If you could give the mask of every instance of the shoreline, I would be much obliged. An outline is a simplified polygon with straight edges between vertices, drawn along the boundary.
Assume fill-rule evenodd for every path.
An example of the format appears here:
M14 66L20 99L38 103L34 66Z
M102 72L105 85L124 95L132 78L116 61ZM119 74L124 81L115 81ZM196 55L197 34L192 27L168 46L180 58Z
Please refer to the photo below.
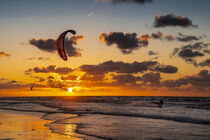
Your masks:
M6 139L10 140L15 139L41 139L51 140L64 139L71 139L80 140L83 138L76 137L76 131L71 135L60 134L53 131L48 125L53 123L53 121L51 120L47 120L42 117L45 113L18 111L9 110L3 109L5 110L0 109L0 139Z

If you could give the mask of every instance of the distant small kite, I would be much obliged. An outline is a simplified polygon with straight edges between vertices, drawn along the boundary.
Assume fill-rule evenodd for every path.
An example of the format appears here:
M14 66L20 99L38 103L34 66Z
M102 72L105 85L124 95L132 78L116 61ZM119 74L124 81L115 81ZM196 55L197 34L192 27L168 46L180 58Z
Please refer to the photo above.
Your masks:
M60 34L60 35L57 40L57 51L60 57L65 61L67 61L67 57L64 49L64 43L65 37L68 32L72 33L74 36L76 33L76 31L72 30L68 30L64 32Z

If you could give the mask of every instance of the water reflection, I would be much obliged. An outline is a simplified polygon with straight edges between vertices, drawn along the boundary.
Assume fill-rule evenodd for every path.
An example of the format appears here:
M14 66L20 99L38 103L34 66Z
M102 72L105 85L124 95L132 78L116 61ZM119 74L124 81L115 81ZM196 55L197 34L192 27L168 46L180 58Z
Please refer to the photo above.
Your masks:
M0 139L28 139L32 140L43 139L48 140L69 139L73 140L76 139L76 140L81 138L78 138L74 137L74 132L76 129L76 125L74 124L63 124L61 125L64 131L64 135L59 134L55 133L51 133L51 130L46 126L44 125L49 124L53 121L40 119L40 117L44 114L38 113L30 113L11 111L1 111L0 109Z

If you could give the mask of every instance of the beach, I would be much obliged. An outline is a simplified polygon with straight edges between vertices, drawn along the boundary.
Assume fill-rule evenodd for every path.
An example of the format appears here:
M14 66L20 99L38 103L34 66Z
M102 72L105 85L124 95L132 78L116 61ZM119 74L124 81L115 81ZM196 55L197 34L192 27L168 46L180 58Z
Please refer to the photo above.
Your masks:
M27 139L34 140L41 139L50 140L69 139L80 139L70 135L62 135L54 133L52 133L50 129L45 125L50 123L53 121L47 120L41 119L41 118L43 114L37 113L31 112L33 113L25 112L21 111L21 112L16 111L0 110L0 139L14 140L18 139L17 140Z
M165 139L169 140L182 139L204 139L208 140L210 137L210 120L209 116L210 112L209 107L209 98L200 98L156 97L18 97L12 97L8 98L0 98L0 139L51 139L55 140L64 139L80 140L84 139L97 140L105 139L118 140L142 140L146 139L150 140ZM161 99L164 99L164 105L161 107L155 105L154 103Z

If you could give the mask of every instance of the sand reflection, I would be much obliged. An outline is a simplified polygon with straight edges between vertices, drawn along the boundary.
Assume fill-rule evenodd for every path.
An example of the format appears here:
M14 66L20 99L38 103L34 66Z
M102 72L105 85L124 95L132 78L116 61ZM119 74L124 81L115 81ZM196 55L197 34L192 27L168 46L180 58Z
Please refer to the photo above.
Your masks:
M76 129L76 125L68 124L64 124L62 125L64 132L65 135L63 135L55 133L51 133L51 130L44 124L49 124L53 121L40 119L40 117L44 114L36 113L29 113L13 111L4 111L0 110L0 139L28 139L32 140L43 139L47 140L70 139L78 139L80 138L73 137L75 129Z

